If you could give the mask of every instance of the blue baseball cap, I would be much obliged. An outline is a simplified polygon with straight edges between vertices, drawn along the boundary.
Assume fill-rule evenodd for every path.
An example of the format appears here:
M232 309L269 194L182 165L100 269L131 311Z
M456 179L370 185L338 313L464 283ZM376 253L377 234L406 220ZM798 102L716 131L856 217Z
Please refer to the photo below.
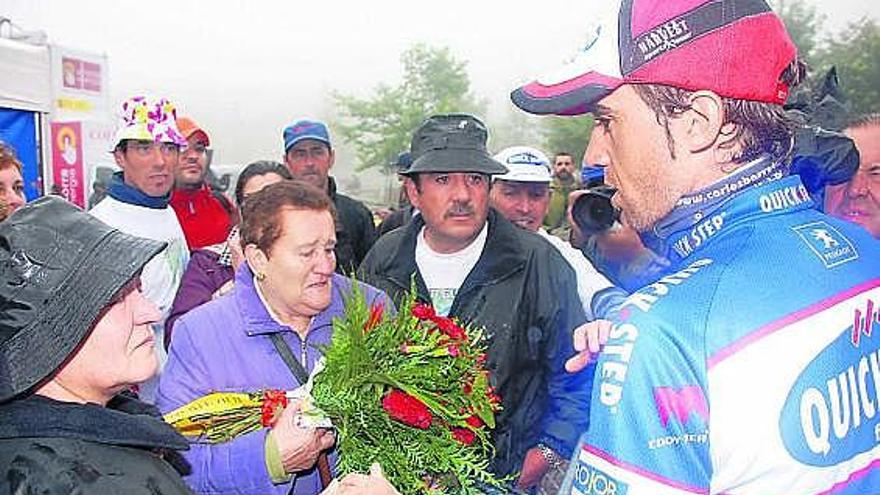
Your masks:
M317 140L326 144L331 147L330 135L326 125L322 122L309 120L299 120L284 129L283 133L285 153L293 146L300 141L307 139Z

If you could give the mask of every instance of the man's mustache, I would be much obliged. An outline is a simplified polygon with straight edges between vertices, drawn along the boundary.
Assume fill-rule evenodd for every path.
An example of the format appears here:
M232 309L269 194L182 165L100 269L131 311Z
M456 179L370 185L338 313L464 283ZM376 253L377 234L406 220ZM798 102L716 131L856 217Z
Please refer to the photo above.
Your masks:
M449 209L445 212L444 218L448 218L452 216L460 216L473 215L475 211L471 204L462 204L456 203Z

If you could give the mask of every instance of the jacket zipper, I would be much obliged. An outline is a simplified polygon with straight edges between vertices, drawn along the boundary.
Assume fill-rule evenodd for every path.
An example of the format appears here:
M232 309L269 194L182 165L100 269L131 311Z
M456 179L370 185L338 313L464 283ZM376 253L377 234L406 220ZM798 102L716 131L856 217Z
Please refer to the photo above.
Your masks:
M301 339L301 362L303 369L308 370L307 363L307 343L306 339Z

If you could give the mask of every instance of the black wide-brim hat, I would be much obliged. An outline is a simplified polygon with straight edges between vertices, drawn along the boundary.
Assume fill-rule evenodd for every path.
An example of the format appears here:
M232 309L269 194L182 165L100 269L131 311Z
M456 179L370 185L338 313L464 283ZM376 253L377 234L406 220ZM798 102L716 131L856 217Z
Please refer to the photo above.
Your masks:
M123 286L139 274L146 263L165 248L165 243L132 236L112 228L59 197L47 196L25 205L0 225L0 403L26 393L53 376L85 340L99 317Z
M488 132L483 122L469 114L445 114L429 117L414 133L411 145L411 150L413 161L409 168L398 173L407 176L424 172L447 173L480 173L490 175L505 174L508 170L504 165L493 159L486 149Z

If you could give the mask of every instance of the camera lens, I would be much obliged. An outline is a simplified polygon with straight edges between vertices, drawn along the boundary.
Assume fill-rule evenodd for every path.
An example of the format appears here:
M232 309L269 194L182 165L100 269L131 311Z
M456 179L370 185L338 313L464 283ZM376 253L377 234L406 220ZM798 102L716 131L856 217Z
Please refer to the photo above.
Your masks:
M611 203L612 196L616 193L616 189L607 185L602 185L587 189L587 193L580 196L572 206L572 216L575 222L582 232L589 235L601 232L610 228L619 217L619 212Z

